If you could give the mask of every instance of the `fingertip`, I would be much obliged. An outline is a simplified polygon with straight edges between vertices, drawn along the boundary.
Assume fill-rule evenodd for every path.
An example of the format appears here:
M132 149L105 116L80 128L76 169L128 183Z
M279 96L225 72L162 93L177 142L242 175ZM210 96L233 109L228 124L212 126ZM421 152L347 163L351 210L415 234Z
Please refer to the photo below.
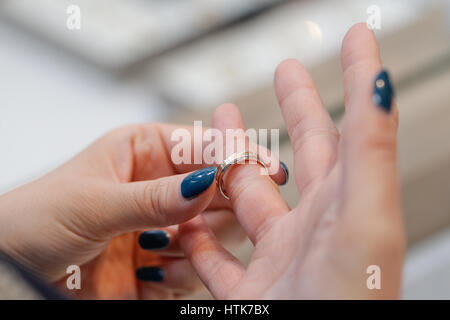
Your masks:
M209 205L214 197L216 189L215 179L216 167L210 167L198 170L188 174L184 174L176 176L165 177L154 181L141 183L138 187L142 195L138 201L140 203L141 213L144 219L148 220L147 224L140 226L150 228L172 226L187 221L205 210Z
M278 99L280 103L295 90L299 87L306 83L311 83L309 74L305 68L300 62L295 59L291 58L284 61L280 63L276 69L274 78L274 82L276 94Z
M228 102L220 105L216 108L214 114L216 114L216 113L220 115L220 114L232 112L239 112L239 109L235 104Z
M369 28L366 23L362 22L361 22L354 24L347 32L344 37L342 43L342 47L345 48L364 39L376 38L375 37L375 35L372 29Z
M193 172L186 176L181 183L180 188L183 198L187 200L191 200L199 196L209 189L214 183L217 170L217 167L211 166L212 167L203 168Z
M275 73L275 77L274 75L275 80L277 80L286 73L287 73L294 68L295 68L301 64L294 58L289 58L284 60L276 67Z
M351 26L344 37L344 42L348 39L354 36L359 35L366 32L373 34L373 30L370 29L365 22L358 22Z
M266 166L269 174L272 180L279 186L283 186L287 183L289 175L289 172L285 163L279 160L279 159L272 156L272 157L267 158L270 159L266 162ZM263 159L264 162L267 159Z
M150 230L144 232L140 234L138 238L138 242L141 248L145 250L158 250L165 249L169 246L170 242L170 234L163 230Z
M212 123L213 127L221 130L225 128L230 128L243 127L243 123L240 111L238 107L234 104L230 103L224 103L215 109L212 119Z
M384 69L380 72L379 72L375 78L373 86L373 102L381 109L387 113L391 112L394 94L394 90L390 78L389 73Z
M361 22L352 26L348 31L344 37L342 44L341 53L341 63L343 71L356 61L366 57L369 52L375 53L379 56L379 50L375 35L373 31L368 27L366 23Z
M150 267L142 267L137 269L135 273L137 279L144 282L163 282L165 278L165 273L163 269L159 267L155 267L154 266Z
M281 161L280 164L280 166L284 174L284 181L279 185L283 186L287 184L289 180L289 170L287 166L284 162Z

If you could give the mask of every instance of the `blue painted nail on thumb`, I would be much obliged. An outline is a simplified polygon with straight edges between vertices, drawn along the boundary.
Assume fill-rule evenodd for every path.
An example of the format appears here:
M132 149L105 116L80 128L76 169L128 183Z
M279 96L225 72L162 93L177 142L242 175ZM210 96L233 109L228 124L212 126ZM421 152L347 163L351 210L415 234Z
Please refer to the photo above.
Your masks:
M194 172L189 175L182 181L181 186L181 191L183 198L190 199L194 198L209 188L215 179L217 169L214 165L214 167L210 167L201 169Z
M388 113L391 111L392 103L392 99L394 92L390 79L388 72L386 70L382 70L375 78L374 87L373 99L375 104L381 108Z

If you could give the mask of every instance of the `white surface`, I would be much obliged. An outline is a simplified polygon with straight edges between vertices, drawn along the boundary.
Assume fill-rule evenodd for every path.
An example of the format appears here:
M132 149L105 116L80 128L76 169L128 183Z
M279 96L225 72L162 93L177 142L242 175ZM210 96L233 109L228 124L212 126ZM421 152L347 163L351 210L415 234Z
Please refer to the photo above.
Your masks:
M332 56L338 55L341 47L342 40L349 28L357 22L365 22L370 15L366 9L376 4L380 10L381 29L375 31L378 36L393 32L397 29L414 22L422 15L424 10L440 1L408 0L342 0L336 1L319 0L315 1L296 1L275 9L256 19L218 34L212 39L210 37L157 59L150 67L149 75L154 81L153 86L182 106L193 108L211 108L223 102L271 85L275 68L285 58L296 58L308 67L319 63Z
M1 72L0 83L0 194L37 176L66 160L101 135L111 129L127 123L157 120L163 120L164 112L163 106L159 101L152 99L150 93L137 85L121 82L103 73L98 72L58 51L2 24L0 24L0 68Z
M406 260L404 271L403 299L450 299L450 228L440 233L423 241L409 250Z
M99 64L111 68L117 68L191 38L213 27L230 21L250 11L279 0L186 0L180 1L146 0L7 0L1 0L0 5L0 12L14 21L49 38L62 45L73 50ZM81 10L81 31L69 31L66 27L66 21L69 15L65 12L70 5L78 5Z

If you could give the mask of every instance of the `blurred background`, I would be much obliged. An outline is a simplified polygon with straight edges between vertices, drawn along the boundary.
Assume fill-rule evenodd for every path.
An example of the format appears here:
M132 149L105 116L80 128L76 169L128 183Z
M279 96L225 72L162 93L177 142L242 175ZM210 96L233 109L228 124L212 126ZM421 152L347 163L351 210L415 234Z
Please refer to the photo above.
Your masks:
M379 41L384 64L393 77L400 114L399 148L403 201L409 247L405 268L403 298L450 299L450 2L446 0L319 0L312 1L264 0L0 0L0 126L0 194L40 176L67 160L108 130L130 123L158 121L193 124L193 120L202 120L208 125L214 108L225 101L239 104L248 128L281 128L281 158L293 170L292 153L273 91L273 73L278 63L287 58L297 58L309 69L334 120L339 125L344 106L339 54L342 39L351 25L379 17L379 28L375 32ZM81 9L81 29L70 30L66 24L70 14L66 11L71 4ZM292 179L281 191L291 206L296 205L296 189ZM251 244L247 243L236 254L245 262L251 253ZM193 298L207 298L208 294L202 293Z

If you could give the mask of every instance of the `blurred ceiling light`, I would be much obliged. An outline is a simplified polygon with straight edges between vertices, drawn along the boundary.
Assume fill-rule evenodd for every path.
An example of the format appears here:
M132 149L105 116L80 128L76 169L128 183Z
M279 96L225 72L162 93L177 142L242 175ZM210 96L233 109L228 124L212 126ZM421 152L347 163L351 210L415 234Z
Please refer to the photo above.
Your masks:
M323 36L322 31L318 24L315 22L310 20L306 20L305 23L306 26L313 40L317 40L321 45Z

